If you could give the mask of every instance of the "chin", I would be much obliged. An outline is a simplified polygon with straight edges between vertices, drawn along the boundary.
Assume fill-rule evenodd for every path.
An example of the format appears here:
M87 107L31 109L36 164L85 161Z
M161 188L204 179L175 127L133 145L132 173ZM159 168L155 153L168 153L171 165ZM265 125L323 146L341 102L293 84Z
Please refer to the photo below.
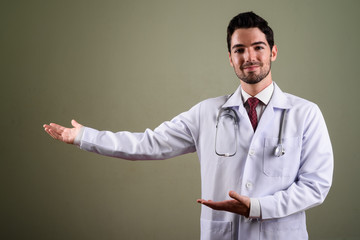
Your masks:
M251 80L247 79L241 79L242 81L248 84L249 84L253 85L258 83L262 81L264 79L249 79Z

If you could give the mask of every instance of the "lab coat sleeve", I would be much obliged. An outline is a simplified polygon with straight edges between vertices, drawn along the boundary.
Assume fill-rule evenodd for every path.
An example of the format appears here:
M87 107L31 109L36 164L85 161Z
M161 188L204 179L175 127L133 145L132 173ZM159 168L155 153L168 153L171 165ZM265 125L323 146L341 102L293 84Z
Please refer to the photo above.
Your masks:
M262 219L281 218L313 207L322 203L327 195L332 184L333 166L333 156L331 144L325 122L319 108L315 104L309 112L305 120L302 140L300 165L297 178L286 190L279 191L272 195L259 198L261 210Z
M80 148L84 150L107 156L115 157L130 160L157 160L171 158L183 154L193 152L195 151L196 125L197 125L198 107L196 106L188 111L179 115L170 121L166 121L154 130L147 129L142 133L133 133L126 131L115 132L105 131L99 131L88 127L84 127L80 143Z

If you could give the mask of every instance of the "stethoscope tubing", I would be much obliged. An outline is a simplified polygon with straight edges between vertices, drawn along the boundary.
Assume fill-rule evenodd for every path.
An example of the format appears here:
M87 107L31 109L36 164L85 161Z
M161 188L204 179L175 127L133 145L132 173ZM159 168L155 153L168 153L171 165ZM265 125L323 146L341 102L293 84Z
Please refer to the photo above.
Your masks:
M215 153L219 156L227 157L231 157L235 155L237 152L237 135L235 132L235 152L231 154L229 153L219 153L217 150L218 125L223 112L225 111L232 112L232 114L229 114L232 118L234 121L234 130L236 131L238 130L239 120L238 116L234 109L230 107L226 107L228 108L221 108L219 111L216 121L216 125L215 144ZM282 114L280 123L279 138L278 143L274 151L274 155L277 157L281 157L285 154L285 150L283 146L284 125L285 125L287 111L285 108L282 112Z
M219 111L217 118L216 124L215 143L215 153L219 156L227 157L231 157L235 155L237 152L237 136L236 131L237 133L239 123L239 119L238 116L233 108L227 107L229 108L221 108ZM221 153L217 152L217 140L218 130L218 126L221 116L224 111L232 112L233 114L234 115L229 114L234 121L235 140L235 152L231 154L229 153Z

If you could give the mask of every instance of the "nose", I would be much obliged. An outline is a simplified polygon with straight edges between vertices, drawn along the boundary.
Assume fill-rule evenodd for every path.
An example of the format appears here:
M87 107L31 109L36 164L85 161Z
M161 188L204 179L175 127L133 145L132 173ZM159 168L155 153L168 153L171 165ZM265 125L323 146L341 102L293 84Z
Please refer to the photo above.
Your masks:
M245 52L244 57L246 62L252 62L256 60L256 54L254 50L252 49L247 49Z

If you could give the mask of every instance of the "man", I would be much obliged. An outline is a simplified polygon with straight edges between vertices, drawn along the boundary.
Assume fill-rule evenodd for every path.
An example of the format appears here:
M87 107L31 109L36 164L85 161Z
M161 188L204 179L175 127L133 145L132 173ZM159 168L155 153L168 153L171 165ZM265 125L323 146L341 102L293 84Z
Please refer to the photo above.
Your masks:
M246 12L236 16L229 22L227 39L230 63L242 85L231 95L206 100L171 120L162 124L153 131L147 130L143 133L139 133L98 131L81 125L72 119L73 128L66 128L56 124L44 125L45 131L56 139L79 146L83 149L104 155L133 160L164 159L195 151L198 153L201 167L202 199L196 200L202 204L201 223L201 239L293 239L307 239L308 235L306 230L305 211L323 202L331 186L333 167L333 157L331 144L323 117L318 107L313 103L295 96L285 93L272 81L271 64L277 58L277 48L274 44L273 33L266 21L252 12Z

